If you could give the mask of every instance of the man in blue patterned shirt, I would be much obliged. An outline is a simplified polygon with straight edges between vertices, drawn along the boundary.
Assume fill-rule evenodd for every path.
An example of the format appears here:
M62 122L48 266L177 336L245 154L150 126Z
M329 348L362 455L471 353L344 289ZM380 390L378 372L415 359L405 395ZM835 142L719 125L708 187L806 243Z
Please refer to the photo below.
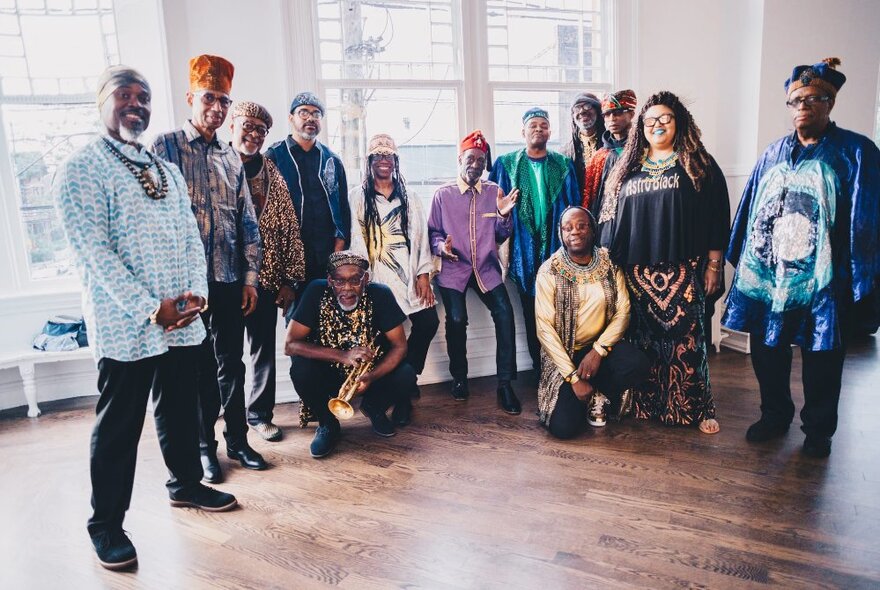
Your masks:
M204 479L209 482L220 482L222 474L216 455L217 444L214 429L222 403L228 456L239 461L244 468L261 470L267 467L265 460L248 445L244 386L245 366L243 362L244 317L254 311L258 298L256 289L261 253L258 224L245 174L239 156L231 146L219 140L216 133L225 120L231 103L229 96L234 69L231 63L221 57L203 55L190 59L190 90L187 94L187 101L192 110L191 118L178 130L159 136L153 146L156 153L179 167L186 181L208 262L207 274L210 308L201 316L208 330L199 369L200 433Z
M167 485L173 506L190 506L212 511L231 510L237 503L233 496L202 486L198 454L195 366L198 346L206 332L197 318L206 301L205 259L189 204L184 181L177 168L154 157L137 140L149 123L151 111L150 87L141 74L123 66L113 66L100 76L97 101L106 133L74 153L58 170L52 190L83 284L83 306L99 371L97 417L91 440L92 515L87 526L101 564L108 569L125 569L137 564L136 550L121 527L132 496L138 442L143 428L147 399L152 388L157 435L170 476Z

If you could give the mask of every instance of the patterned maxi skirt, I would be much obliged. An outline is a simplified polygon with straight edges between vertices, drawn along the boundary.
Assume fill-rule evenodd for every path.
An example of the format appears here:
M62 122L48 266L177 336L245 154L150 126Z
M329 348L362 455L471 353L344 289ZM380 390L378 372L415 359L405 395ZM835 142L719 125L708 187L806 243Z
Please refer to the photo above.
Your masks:
M651 361L651 372L648 381L633 391L633 412L637 418L658 420L665 424L691 425L715 417L715 408L709 382L704 320L705 298L700 271L703 267L699 258L681 263L659 263L647 266L631 266L624 269L631 300L632 318L626 338L645 353Z

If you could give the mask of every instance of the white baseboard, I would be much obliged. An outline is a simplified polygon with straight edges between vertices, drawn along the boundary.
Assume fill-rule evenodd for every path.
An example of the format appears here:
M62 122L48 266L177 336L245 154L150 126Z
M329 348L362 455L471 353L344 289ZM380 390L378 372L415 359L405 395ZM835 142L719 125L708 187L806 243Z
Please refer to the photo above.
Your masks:
M37 403L79 397L97 395L97 369L92 359L38 365L36 369ZM467 346L468 350L469 378L496 375L495 351L496 347L494 328L490 315L474 293L468 293L469 322ZM429 384L451 380L448 368L442 305L438 305L441 325L431 345L424 370L419 379L419 384ZM28 302L27 322L21 321L12 328L16 337L15 349L26 348L46 317L57 312L46 300ZM283 353L284 329L283 322L279 321L277 336L277 380L276 401L281 402L297 401L298 397L289 378L290 360ZM26 405L21 378L16 368L0 370L0 411ZM518 296L515 288L509 288L511 302L515 311L517 363L518 370L531 370L531 360L528 353ZM69 295L65 298L64 313L78 313L72 301L77 295ZM245 364L248 368L245 390L250 391L250 362L245 353ZM17 302L24 308L25 303Z

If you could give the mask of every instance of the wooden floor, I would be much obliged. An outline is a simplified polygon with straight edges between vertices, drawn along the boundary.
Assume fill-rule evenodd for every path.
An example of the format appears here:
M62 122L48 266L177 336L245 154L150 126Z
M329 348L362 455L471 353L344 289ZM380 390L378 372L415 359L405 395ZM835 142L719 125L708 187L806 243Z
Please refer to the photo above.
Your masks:
M125 523L139 552L140 568L132 573L109 573L98 566L84 526L89 513L88 443L93 414L90 407L50 411L38 419L0 418L0 588L50 589L137 588L177 589L220 588L519 588L546 590L594 588L880 588L880 404L877 396L880 367L874 338L853 349L845 368L840 425L829 460L806 459L799 452L803 437L796 425L784 440L758 445L745 443L744 431L758 413L757 387L747 356L727 351L710 359L722 433L716 436L629 419L566 442L551 440L535 419L535 394L523 378L516 387L524 401L524 414L514 418L496 410L492 379L474 380L470 402L454 403L444 385L424 386L414 424L387 441L372 434L360 414L344 427L345 438L336 454L318 462L307 455L313 429L295 428L297 405L282 405L277 414L286 436L282 443L253 442L273 466L266 472L247 472L221 457L229 479L220 488L237 494L242 508L223 515L169 507L163 483L166 475L151 422L144 432L132 506Z

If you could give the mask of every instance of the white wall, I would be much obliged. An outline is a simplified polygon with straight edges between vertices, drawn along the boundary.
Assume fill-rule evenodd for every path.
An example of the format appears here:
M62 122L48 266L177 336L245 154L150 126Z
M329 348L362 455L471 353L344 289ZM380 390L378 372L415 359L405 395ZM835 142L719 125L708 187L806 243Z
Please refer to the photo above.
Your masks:
M784 83L795 65L816 63L826 57L840 57L842 62L838 69L847 76L847 81L839 93L831 118L845 128L873 137L877 105L878 77L880 69L880 3L875 0L851 0L831 2L820 0L774 0L765 2L760 96L757 109L759 128L755 149L760 153L770 142L793 130L785 104Z
M174 126L179 127L190 115L185 96L189 89L188 66L189 59L201 54L211 54L224 57L235 66L231 95L235 101L247 100L263 104L272 114L275 121L266 144L285 138L287 131L286 116L292 95L288 90L288 77L286 73L286 33L287 3L282 0L260 0L256 2L244 3L237 0L190 0L183 2L164 0L164 21L167 38L167 53L171 84L172 107L174 114ZM229 132L225 125L220 135L228 140ZM293 0L291 5L295 6L303 0Z

